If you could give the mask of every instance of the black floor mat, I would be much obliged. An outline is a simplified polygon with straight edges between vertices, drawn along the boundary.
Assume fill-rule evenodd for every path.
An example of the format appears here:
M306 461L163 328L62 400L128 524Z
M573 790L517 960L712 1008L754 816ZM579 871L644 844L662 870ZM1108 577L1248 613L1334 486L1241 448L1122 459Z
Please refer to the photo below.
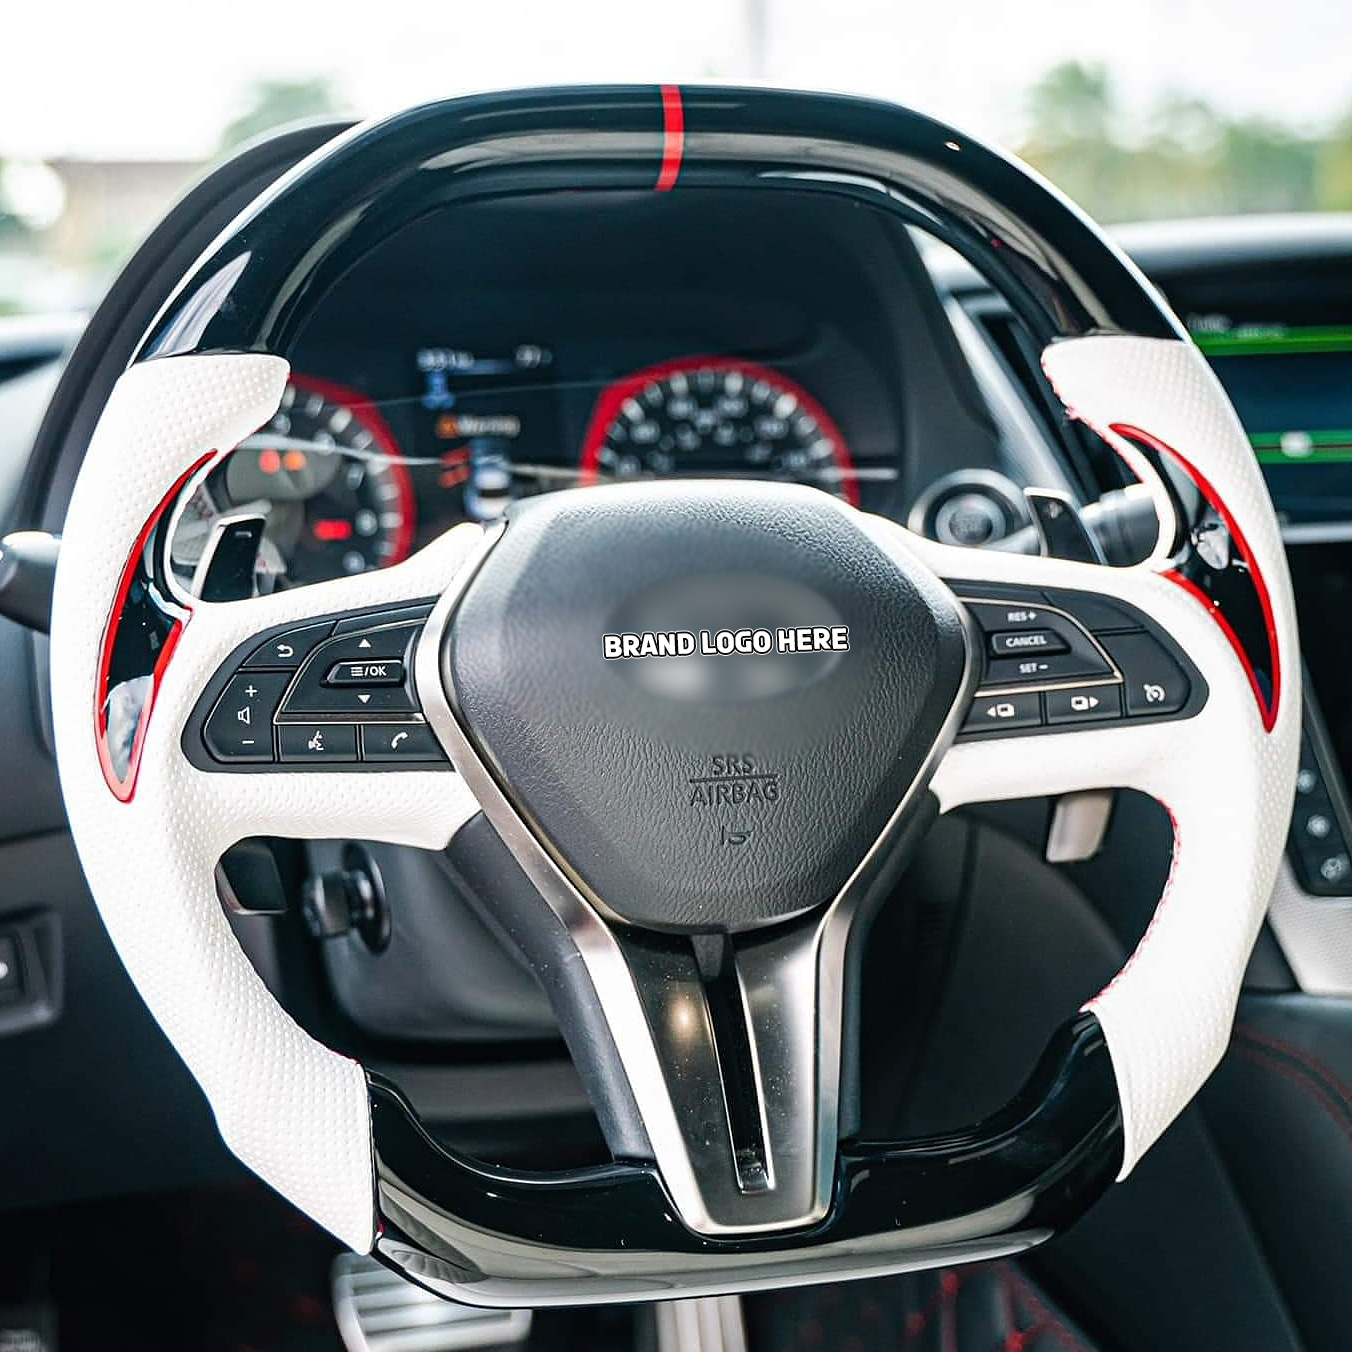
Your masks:
M330 1269L339 1244L260 1184L246 1182L232 1187L134 1198L10 1215L0 1239L0 1309L39 1301L55 1307L59 1352L343 1352L331 1306ZM635 1314L627 1307L536 1313L530 1352L630 1352L635 1346Z
M60 1352L316 1352L342 1352L329 1297L329 1270L337 1245L292 1208L259 1186L242 1184L237 1187L82 1205L12 1216L0 1245L0 1286L8 1303L40 1296L55 1304Z
M1093 1352L1093 1347L1014 1263L996 1262L860 1282L804 1287L746 1297L745 1306L751 1352Z

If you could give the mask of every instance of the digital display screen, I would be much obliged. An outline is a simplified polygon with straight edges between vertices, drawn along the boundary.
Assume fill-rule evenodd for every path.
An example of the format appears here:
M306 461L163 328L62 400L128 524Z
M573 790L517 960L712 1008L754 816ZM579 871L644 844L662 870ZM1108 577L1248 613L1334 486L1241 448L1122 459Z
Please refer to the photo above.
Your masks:
M1250 323L1210 328L1194 324L1192 336L1209 360L1236 408L1281 514L1291 524L1345 518L1352 509L1352 325L1294 326L1271 323Z
M536 343L522 343L504 352L480 353L457 347L426 347L414 354L421 387L418 401L439 462L437 487L462 491L464 517L487 522L501 515L514 495L540 487L534 477L545 474L558 453L558 415L552 350Z

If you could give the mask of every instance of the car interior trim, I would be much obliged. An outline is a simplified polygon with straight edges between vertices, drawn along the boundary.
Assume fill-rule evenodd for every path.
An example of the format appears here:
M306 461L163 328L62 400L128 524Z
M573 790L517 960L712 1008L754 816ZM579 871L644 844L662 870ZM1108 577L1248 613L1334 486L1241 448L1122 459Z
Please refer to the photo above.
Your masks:
M166 603L153 563L151 544L168 511L176 504L185 485L220 454L213 449L185 471L146 520L125 564L105 623L100 647L95 692L94 729L99 762L108 788L119 801L129 801L134 793L146 732L159 686L183 628L191 615L191 607L178 602ZM115 756L110 744L110 704L116 689L124 689L134 703L135 717L124 761ZM118 638L125 632L148 646L148 651L133 659L130 670L118 670L118 687L111 686L111 674L118 650ZM122 741L126 743L126 719L123 711Z
M675 188L680 172L684 150L684 112L681 91L678 85L666 84L661 86L660 93L663 117L663 137L660 172L654 189L659 192L671 191Z
M1235 577L1245 579L1255 598L1261 615L1267 653L1255 653L1251 643L1242 639L1224 609L1224 599L1202 588L1189 572L1186 560L1166 574L1205 606L1222 629L1244 667L1262 714L1265 730L1271 731L1276 722L1282 691L1281 661L1271 598L1261 570L1244 535L1213 485L1178 451L1138 428L1115 423L1111 430L1120 437L1140 442L1176 464L1187 476L1208 505L1222 521L1239 561L1228 561L1227 571ZM1209 565L1207 573L1223 571Z

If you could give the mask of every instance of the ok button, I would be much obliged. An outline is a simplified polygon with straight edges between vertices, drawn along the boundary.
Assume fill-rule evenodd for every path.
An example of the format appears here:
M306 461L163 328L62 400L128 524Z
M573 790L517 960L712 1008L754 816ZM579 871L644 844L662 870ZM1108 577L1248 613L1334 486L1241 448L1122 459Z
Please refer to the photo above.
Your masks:
M332 686L398 686L404 682L404 662L398 659L369 659L338 662L332 666L325 679L325 684Z
M1045 628L998 632L990 635L990 649L993 656L998 657L1018 656L1029 653L1060 654L1068 651L1068 643L1053 630Z

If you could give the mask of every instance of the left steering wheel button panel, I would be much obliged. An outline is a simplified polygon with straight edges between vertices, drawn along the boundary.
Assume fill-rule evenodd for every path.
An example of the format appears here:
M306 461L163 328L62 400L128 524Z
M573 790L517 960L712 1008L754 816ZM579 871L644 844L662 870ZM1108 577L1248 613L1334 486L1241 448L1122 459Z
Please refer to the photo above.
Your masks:
M276 711L290 678L286 674L257 672L237 675L231 678L206 722L203 735L208 750L215 759L224 763L267 763L273 760L272 724Z
M332 615L298 625L261 633L220 671L218 694L206 698L191 722L184 746L192 763L203 769L313 769L323 764L360 771L364 763L449 768L438 741L423 720L412 680L411 654L431 607L422 603L373 612Z

